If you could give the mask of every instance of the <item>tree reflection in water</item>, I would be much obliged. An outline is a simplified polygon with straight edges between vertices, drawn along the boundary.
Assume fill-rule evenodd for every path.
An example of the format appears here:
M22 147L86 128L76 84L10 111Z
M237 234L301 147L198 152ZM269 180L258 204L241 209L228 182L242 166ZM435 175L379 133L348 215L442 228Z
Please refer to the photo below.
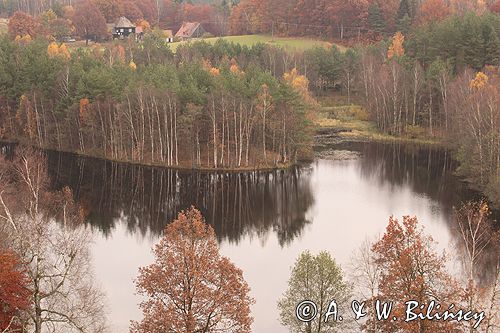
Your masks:
M459 181L455 174L458 164L453 159L450 152L437 147L412 145L397 143L382 144L364 143L349 144L346 148L361 152L363 157L358 164L361 176L375 180L382 186L409 186L413 192L430 198L435 202L439 204L444 213L448 215L447 219L455 248L450 251L457 251L461 255L465 255L464 243L458 230L458 226L454 224L454 207L459 207L464 203L470 200L481 200L482 196L480 192L472 190L465 182ZM489 283L494 278L496 266L499 256L491 243L478 261L479 270L477 278L483 283ZM499 210L494 210L491 218L495 221L499 221ZM500 227L496 222L496 228Z
M315 189L311 188L311 169L304 167L284 171L266 172L217 173L175 170L109 162L97 159L78 157L72 154L49 153L49 168L55 187L70 186L89 215L89 222L108 236L118 221L125 221L130 232L145 236L149 231L158 236L168 221L172 220L179 211L194 205L202 211L208 222L214 226L220 241L238 242L247 236L257 237L264 241L271 232L275 233L282 247L299 238L306 224L312 223L307 218L307 213L314 204ZM479 193L470 189L465 182L460 182L454 174L457 166L449 152L435 147L390 143L349 143L334 146L333 149L357 151L363 156L352 165L359 170L359 175L381 186L409 188L414 192L429 198L435 207L449 217L446 220L456 245L451 251L461 251L460 236L452 218L453 208L468 200L476 200L481 197ZM497 256L494 251L488 250L489 255L484 257L481 264L485 269L479 278L484 281L490 278ZM13 155L13 150L11 145L0 146L2 154ZM493 213L493 218L499 221L498 210Z
M264 239L270 231L275 232L282 247L300 235L305 225L310 223L306 218L306 212L313 203L313 198L307 168L298 168L269 172L213 172L183 171L110 162L97 159L77 157L71 154L49 153L49 160L51 173L56 187L67 185L72 187L77 198L87 211L90 223L108 235L119 217L125 220L130 231L134 233L139 232L144 235L149 231L158 234L162 232L167 222L173 220L179 211L193 205L200 209L208 222L213 225L220 241L225 240L237 242L246 235L254 235Z

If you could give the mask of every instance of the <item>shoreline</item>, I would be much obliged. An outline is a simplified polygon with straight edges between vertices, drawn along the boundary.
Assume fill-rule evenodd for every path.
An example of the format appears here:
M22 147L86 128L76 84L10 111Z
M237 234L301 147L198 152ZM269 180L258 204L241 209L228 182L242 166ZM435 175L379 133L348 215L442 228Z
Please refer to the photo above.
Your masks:
M132 161L116 159L108 157L100 156L87 153L77 152L69 150L53 148L54 147L41 147L31 144L5 138L0 139L0 143L11 145L20 145L18 144L26 145L33 148L55 153L71 154L75 156L80 157L99 160L107 162L125 164L123 165L139 166L155 168L161 168L187 172L189 171L206 172L213 172L217 173L222 172L229 172L233 173L244 172L270 172L290 169L310 160L300 160L295 163L290 163L273 167L274 166L268 166L262 167L258 166L238 167L240 168L228 167L220 167L216 168L210 167L199 167L193 166L189 167L181 164L177 165L164 165L159 162L152 162Z
M405 137L398 137L390 135L375 135L372 133L364 133L360 132L356 129L341 127L326 127L318 125L315 130L313 136L313 157L301 159L296 162L275 166L263 166L233 167L218 167L216 168L203 166L169 165L165 165L160 162L136 161L122 160L89 153L85 153L63 149L59 149L52 147L42 147L21 141L4 138L0 139L0 143L15 145L26 145L36 149L40 149L49 152L71 154L78 157L89 158L114 163L118 163L126 165L156 168L162 168L185 172L194 171L207 173L212 172L216 173L223 172L237 173L240 172L269 172L285 170L311 162L317 158L321 158L320 149L343 144L366 142L380 143L384 144L397 143L408 145L429 146L444 149L449 149L445 143L438 141L430 141Z

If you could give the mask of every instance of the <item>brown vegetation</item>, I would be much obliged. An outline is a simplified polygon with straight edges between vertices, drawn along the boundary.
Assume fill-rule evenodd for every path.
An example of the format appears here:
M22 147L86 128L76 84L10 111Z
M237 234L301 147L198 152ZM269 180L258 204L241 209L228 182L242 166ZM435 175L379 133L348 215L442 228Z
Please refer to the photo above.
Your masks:
M148 299L140 304L145 318L140 322L133 322L131 332L141 333L180 332L195 332L208 333L212 332L247 333L251 331L250 305L254 302L249 295L249 288L243 277L242 271L237 268L226 258L220 255L214 231L205 221L198 210L192 208L188 211L179 213L178 218L166 227L164 236L154 248L155 263L141 269L137 282L137 290Z

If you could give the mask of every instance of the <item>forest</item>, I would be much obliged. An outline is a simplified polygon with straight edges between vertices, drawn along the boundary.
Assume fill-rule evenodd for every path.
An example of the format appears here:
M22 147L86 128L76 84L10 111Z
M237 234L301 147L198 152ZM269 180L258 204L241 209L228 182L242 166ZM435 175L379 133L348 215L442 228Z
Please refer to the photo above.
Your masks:
M111 22L130 6L120 2L115 9L100 6L99 1L77 3L72 15L64 3L54 2L53 7L35 17L17 11L9 22L9 33L2 38L0 72L1 97L0 102L1 134L4 139L26 141L41 147L74 152L121 161L196 168L261 168L283 166L312 157L313 134L321 97L341 94L347 98L346 105L360 104L380 131L395 137L430 138L452 148L460 164L459 172L477 188L484 191L497 203L500 198L500 157L498 93L500 54L500 20L498 3L463 1L445 2L441 0L388 2L348 2L325 1L314 2L316 8L301 8L313 2L288 2L244 1L237 4L223 2L231 9L227 16L230 33L270 33L289 36L314 36L342 41L351 47L344 51L334 45L328 48L318 47L302 51L286 49L269 44L258 44L248 47L220 40L214 44L195 42L181 45L174 54L155 28L140 41L107 42L84 48L68 48L66 44L51 41L64 34L60 22L72 22L83 37L91 33L78 27L91 26L93 35L99 35L98 23ZM220 8L213 3L168 3L164 2L160 11L145 10L137 18L146 22L182 22L196 8ZM278 22L307 20L327 24L316 31L304 21L293 28ZM357 27L355 33L336 18L332 10ZM176 19L166 17L176 11L184 13ZM266 14L273 18L271 27L266 24ZM300 18L299 13L313 13Z
M159 46L153 35L140 44L134 43L128 45L114 44L103 50L99 48L69 52L62 46L42 40L30 42L12 41L5 37L2 42L2 125L4 137L29 142L40 147L76 152L123 161L148 163L169 166L230 168L285 165L311 153L311 120L307 79L294 70L275 76L265 70L267 56L271 51L262 46L249 49L221 42L213 46L201 43L179 49L175 57L166 46Z

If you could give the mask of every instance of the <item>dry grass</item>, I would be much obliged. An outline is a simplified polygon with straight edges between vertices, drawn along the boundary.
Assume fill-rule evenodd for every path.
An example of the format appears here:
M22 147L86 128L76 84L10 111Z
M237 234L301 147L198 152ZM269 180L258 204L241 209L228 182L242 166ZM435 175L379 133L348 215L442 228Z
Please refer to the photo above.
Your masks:
M0 34L3 34L8 32L8 19L4 18L0 18Z
M370 120L369 115L360 105L350 105L336 104L343 98L339 97L331 97L326 100L322 98L322 102L329 106L322 106L320 113L316 120L316 125L320 128L328 128L334 130L338 137L346 140L363 141L367 140L380 141L396 141L420 144L428 144L435 145L440 144L439 138L434 137L430 137L426 131L412 130L411 135L399 137L384 133L379 130L374 122Z

